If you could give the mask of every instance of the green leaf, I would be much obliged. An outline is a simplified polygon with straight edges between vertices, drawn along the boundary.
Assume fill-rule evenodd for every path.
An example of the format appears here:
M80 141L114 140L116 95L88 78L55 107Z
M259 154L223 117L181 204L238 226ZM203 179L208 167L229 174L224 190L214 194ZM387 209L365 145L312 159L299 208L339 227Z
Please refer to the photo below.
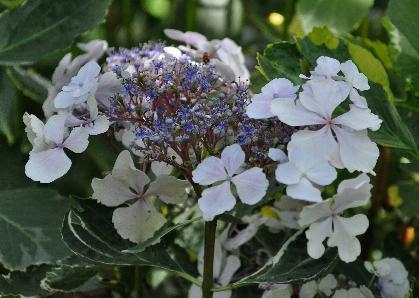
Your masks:
M22 295L28 297L33 297L38 296L41 292L40 284L41 280L45 277L46 272L51 269L51 265L41 264L43 265L30 266L24 271L13 271L6 275L0 275L0 297L6 297L2 295Z
M53 190L32 188L6 190L0 191L0 234L2 238L0 242L0 261L8 270L22 270L31 265L45 263L51 263L68 255L69 251L65 247L60 238L60 223L67 208L66 200Z
M8 68L7 72L9 76L17 88L26 96L32 99L36 102L40 104L44 102L48 95L48 88L50 87L51 83L46 79L37 73L33 69L25 70L20 67L12 67Z
M0 145L0 155L2 158L2 166L0 169L0 191L22 187L26 187L33 186L35 183L31 180L25 176L24 171L26 159L20 152L20 148L16 145L11 147L3 145Z
M286 42L279 42L277 43L269 44L265 49L262 55L258 54L257 57L258 64L256 68L267 80L271 80L275 78L285 77L297 84L301 82L299 75L301 72L300 62L301 57L297 49L295 44L290 43Z
M163 243L151 246L141 252L129 253L123 252L135 245L129 241L122 239L116 231L112 222L112 218L113 208L106 207L99 204L93 200L84 200L80 199L76 201L80 204L74 207L66 214L62 228L62 236L65 242L72 251L78 255L97 263L119 265L142 265L158 267L164 269L181 273L186 274L176 261L170 255L170 248Z
M303 26L305 32L310 32L313 27L326 26L336 33L346 33L352 30L355 24L368 14L368 11L374 2L374 0L348 0L344 1L338 0L300 0L297 4L297 13L300 15Z
M374 83L370 83L370 90L364 91L363 94L367 99L369 107L373 113L379 116L384 121L378 131L371 131L369 134L375 142L384 146L410 150L414 156L418 157L417 146L414 138L410 131L403 121L394 105L387 99L387 95L384 91L383 87Z
M328 249L322 257L318 259L312 259L307 253L307 240L303 231L305 230L300 230L287 240L279 251L268 263L255 273L238 281L229 286L233 288L244 286L253 283L272 283L277 284L300 283L305 283L311 280L316 279L324 275L332 269L336 263L337 259L337 253L336 249Z
M302 20L303 28L306 33L311 31L313 27L326 26L336 33L346 33L352 30L355 24L368 14L369 9L373 4L374 0L348 0L344 1L338 0L300 0L297 4L297 12Z
M14 144L17 125L17 93L15 88L13 84L7 75L6 68L0 66L0 133L5 135L9 144Z
M27 64L38 60L42 57L69 46L73 39L78 35L92 29L103 20L107 9L111 1L109 0L77 0L67 1L45 0L30 0L13 10L4 12L0 16L0 64L9 65Z
M104 287L106 286L101 284L97 276L98 272L98 268L96 266L88 265L62 265L53 268L47 272L45 278L41 282L41 288L49 292L73 292L88 291Z

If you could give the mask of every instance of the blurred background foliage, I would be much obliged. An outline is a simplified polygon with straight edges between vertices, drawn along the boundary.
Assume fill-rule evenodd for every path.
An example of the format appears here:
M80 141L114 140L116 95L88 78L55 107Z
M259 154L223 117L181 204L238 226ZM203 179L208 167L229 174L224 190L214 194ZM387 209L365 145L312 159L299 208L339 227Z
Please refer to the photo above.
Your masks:
M74 55L81 53L75 43L99 39L107 40L110 47L133 47L148 40L166 40L162 29L173 28L185 31L197 31L211 38L230 37L243 47L248 67L252 73L252 88L256 93L267 80L255 70L257 53L262 53L268 43L299 40L298 46L309 55L316 55L315 48L306 47L305 38L327 50L335 47L339 37L351 44L348 48L352 56L360 59L370 80L380 84L385 90L383 105L389 104L396 107L401 118L393 117L388 131L396 132L392 140L401 139L396 145L390 142L388 147L381 147L382 154L378 163L372 204L368 211L371 222L369 233L364 239L364 259L383 256L394 256L400 258L413 276L419 276L418 246L419 210L418 190L419 170L417 147L415 143L419 141L419 27L417 19L419 0L390 1L384 0L171 0L88 0L93 9L98 6L96 14L87 9L79 14L85 13L86 27L52 51L42 51L43 44L34 44L32 49L40 48L38 57L33 57L26 63L17 57L7 56L7 46L14 34L24 32L18 28L19 14L15 26L7 26L4 15L0 17L0 106L0 200L6 199L6 193L19 187L31 188L35 185L24 176L24 167L30 147L25 135L22 117L24 110L43 118L41 104L46 97L48 81L59 60L70 50ZM88 151L82 155L72 156L73 165L68 175L49 186L64 195L90 196L90 179L110 169L116 155L109 144L109 135L92 138ZM152 297L182 297L189 285L161 270L149 270L144 278L147 282L145 286ZM117 287L123 297L132 284L135 268L107 268L100 276L100 281L107 286ZM29 284L50 270L39 266L28 276L15 276L7 281L0 278L0 293L5 284L9 287L9 292L13 294L13 281L17 281L16 285ZM25 1L19 0L0 0L1 10L13 13ZM252 292L258 290L245 288L237 292L238 297L254 297ZM21 21L23 25L42 21L42 15L28 15L34 19ZM93 293L91 297L108 297L108 289ZM107 7L107 16L103 21L100 17L101 9ZM4 266L0 273L6 274L15 268ZM66 0L55 0L63 6L70 5ZM192 256L182 255L188 264ZM394 24L399 30L399 34L395 34ZM30 209L36 211L36 204Z

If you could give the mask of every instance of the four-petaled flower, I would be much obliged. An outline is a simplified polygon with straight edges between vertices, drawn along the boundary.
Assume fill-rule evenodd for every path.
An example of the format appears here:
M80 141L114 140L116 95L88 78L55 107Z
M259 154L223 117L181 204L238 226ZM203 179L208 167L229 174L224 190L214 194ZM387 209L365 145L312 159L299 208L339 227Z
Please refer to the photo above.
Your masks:
M25 114L22 119L26 125L26 131L29 139L33 146L29 159L25 167L25 172L27 176L33 180L43 183L49 183L63 176L71 168L71 161L64 151L65 148L77 153L81 153L86 150L88 143L88 139L89 135L88 130L83 127L74 127L69 134L69 129L65 126L66 115L55 115L50 117L45 125L34 115Z
M190 184L184 180L180 180L168 175L160 175L151 184L149 177L142 171L136 169L130 153L126 149L119 154L111 174L102 179L94 178L92 182L92 187L94 192L92 198L107 206L114 207L121 206L114 210L112 220L117 231L122 237L136 243L140 243L152 237L156 231L160 229L166 222L165 218L153 205L152 198L157 196L163 202L169 204L181 204L186 198L186 194L185 190ZM149 185L146 191L144 191L147 185Z
M351 104L349 111L338 116L333 116L333 112L347 97L350 91L348 85L343 82L322 78L309 81L303 85L303 90L296 101L277 99L272 102L271 107L272 112L283 122L291 126L316 126L317 130L304 129L294 133L288 146L289 151L295 146L305 150L314 156L318 156L329 161L336 167L341 168L345 167L351 172L356 170L364 172L372 172L379 154L378 146L370 140L367 134L367 129L378 130L382 121L368 109L363 109Z
M225 148L221 154L221 158L211 156L202 161L193 172L193 181L201 185L210 185L220 181L220 184L210 187L204 190L201 197L198 201L199 207L203 214L203 218L207 221L212 220L215 216L231 210L236 205L236 200L232 192L231 185L232 181L237 191L238 196L243 203L248 204L254 204L261 200L266 193L269 183L261 168L254 167L241 173L241 167L245 161L245 153L238 144L233 144Z
M350 208L360 207L366 204L370 196L371 185L369 177L365 174L360 174L357 178L342 181L338 187L337 194L331 198L316 204L304 207L300 215L299 225L304 226L310 226L306 232L306 236L308 240L307 249L310 256L316 259L321 257L325 250L323 242L328 237L327 245L330 247L337 247L340 259L346 262L352 262L358 257L361 251L360 241L355 236L365 233L369 225L368 218L363 214L358 214L348 218L340 216L343 211Z

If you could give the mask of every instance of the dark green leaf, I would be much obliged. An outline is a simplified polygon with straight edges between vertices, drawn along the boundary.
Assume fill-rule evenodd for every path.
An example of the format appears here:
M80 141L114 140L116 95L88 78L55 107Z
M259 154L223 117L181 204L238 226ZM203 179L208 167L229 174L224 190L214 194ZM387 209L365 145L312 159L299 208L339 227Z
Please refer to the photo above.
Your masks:
M32 186L34 184L30 179L25 176L24 170L26 160L24 156L20 152L19 148L17 146L9 147L5 145L0 145L0 154L2 163L2 167L0 169L0 190L15 189L15 188Z
M21 270L33 264L50 263L67 256L69 252L60 239L60 224L67 207L66 200L54 191L46 189L28 188L24 189L6 190L0 192L0 233L1 237L0 246L0 261L7 269L14 270Z
M417 197L417 195L419 192L419 183L418 183L414 181L408 181L406 182L402 182L398 184L399 192L399 196L401 197L402 201L402 205L400 206L400 210L402 211L404 215L411 217L419 217L418 211L419 209L419 201Z
M301 82L299 75L301 72L300 61L299 63L301 57L297 49L295 44L284 42L277 42L279 43L270 44L266 47L262 55L258 54L257 58L258 64L257 69L264 75L267 80L271 80L275 78L285 77L291 80L292 82L297 84Z
M33 297L38 296L41 292L40 284L41 280L45 277L46 272L51 269L51 265L41 264L43 265L32 266L28 267L25 271L14 271L10 272L7 276L1 275L0 278L0 296L5 297L2 295L22 295L28 297Z
M369 133L374 141L384 146L409 150L417 157L418 155L416 143L411 133L408 128L404 123L394 105L388 100L387 95L382 86L374 83L370 83L370 90L364 91L363 95L367 98L369 106L373 113L379 116L383 121L381 127L378 131Z
M50 85L50 82L37 73L33 69L25 70L19 67L12 67L8 69L8 74L17 88L25 95L41 105L47 97L48 93L48 89Z
M7 65L27 64L36 61L42 57L69 46L73 39L78 35L92 29L103 20L110 1L111 0L77 0L67 1L45 0L29 0L22 5L11 11L8 11L0 15L0 64Z
M12 82L9 78L6 72L6 68L0 66L0 133L5 135L9 144L14 143L16 135L17 119L17 93L15 87Z

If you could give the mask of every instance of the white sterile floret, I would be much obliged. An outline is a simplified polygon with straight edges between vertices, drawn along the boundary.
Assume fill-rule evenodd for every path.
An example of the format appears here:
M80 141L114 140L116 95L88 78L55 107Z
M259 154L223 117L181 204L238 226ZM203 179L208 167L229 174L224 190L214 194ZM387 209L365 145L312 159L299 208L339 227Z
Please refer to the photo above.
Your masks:
M327 78L331 78L334 76L336 76L341 69L341 65L339 61L333 58L331 58L326 56L322 56L316 59L317 66L313 69L315 70L310 72L312 76L322 76Z
M378 277L377 285L380 291L381 297L386 298L405 298L409 292L410 286L408 278L408 273L404 266L398 259L392 258L386 258L373 262L372 264L368 262L364 263L367 270Z
M59 110L54 105L54 99L61 90L63 86L67 85L72 77L75 76L82 66L89 62L98 60L104 53L108 47L107 42L102 40L94 40L87 43L78 43L77 46L85 53L76 57L72 60L72 56L71 53L66 54L60 61L52 76L52 85L48 89L48 97L44 102L42 107L46 117L48 117Z
M279 164L275 172L277 181L287 185L286 191L287 195L293 198L307 201L318 202L322 200L320 190L313 185L313 183L320 185L327 185L331 183L336 179L337 175L335 168L330 165L326 160L311 155L309 151L301 149L297 147L292 147L288 152L289 161Z
M292 82L287 79L283 78L276 78L271 81L263 87L262 86L261 92L257 94L252 97L252 101L247 107L246 113L250 118L259 119L264 119L276 116L271 112L271 104L273 99L288 99L292 100L296 98L296 93L300 86L294 86Z
M45 125L33 115L25 114L23 118L26 125L26 130L28 138L34 147L30 154L29 159L25 167L25 174L34 181L38 181L42 183L49 183L63 176L71 168L71 161L64 151L65 148L77 153L83 152L88 147L88 131L82 127L74 127L69 134L65 125L66 115L55 115L49 118Z
M275 285L270 285L267 290L265 290L261 298L291 298L293 293L293 289L291 285L289 284L273 284Z
M224 232L220 237L215 240L214 247L214 258L213 269L214 283L216 287L228 285L231 281L234 275L241 266L241 262L239 258L235 255L229 255L228 252L223 249L223 243L224 243L226 234ZM188 293L188 298L202 298L202 289L196 285L192 285ZM201 276L203 276L204 251L204 247L202 247L198 255L198 271ZM213 295L214 298L230 298L232 293L231 289L226 291L215 292Z
M327 245L330 247L337 247L340 259L346 262L352 262L360 255L361 251L360 241L355 236L365 233L369 225L368 218L363 214L358 214L348 218L340 215L347 209L363 206L367 203L370 196L371 185L369 177L365 174L360 174L357 178L342 181L338 187L337 194L326 200L313 205L305 206L300 214L299 224L302 226L309 226L309 229L305 233L308 240L307 247L308 254L313 258L318 259L324 254L325 248L322 242L328 237Z
M297 147L304 148L314 156L318 156L329 161L336 167L340 168L345 167L351 172L356 170L364 172L373 172L379 153L377 145L370 140L367 133L367 129L378 130L382 121L368 109L363 109L351 104L349 111L338 116L334 117L333 112L348 96L350 89L344 82L320 78L315 80L311 80L304 84L298 100L294 101L281 99L274 99L271 105L272 112L278 116L279 120L291 126L317 126L315 130L308 129L300 130L292 135L291 141L288 145L288 150Z
M270 148L268 154L269 158L273 160L273 161L277 161L283 163L281 162L286 162L288 161L288 157L284 151L278 148Z
M373 298L375 297L371 290L365 286L364 287L363 285L358 288L354 287L355 288L346 289L342 289L336 290L335 294L331 297L334 298Z
M207 221L211 220L216 216L232 209L236 203L236 199L233 194L231 188L231 182L236 188L238 196L243 203L251 205L257 203L265 196L269 183L262 169L255 167L241 172L241 166L243 166L245 161L245 154L238 143L225 147L220 158L211 156L202 161L192 173L194 182L203 185L210 185L218 182L220 183L204 190L201 197L198 201L199 207L203 214L203 218Z
M168 204L178 204L184 202L186 195L185 189L190 184L186 181L177 179L173 176L165 175L158 176L155 181L151 182L147 175L143 172L135 168L135 166L129 151L125 150L120 153L115 163L112 173L108 175L103 179L94 178L92 182L93 193L92 198L107 206L113 207L122 206L114 210L112 221L118 233L124 238L136 243L140 243L152 237L156 231L160 229L166 221L163 215L157 211L152 202L152 197L157 197L162 201ZM147 191L144 190L148 184Z
M300 298L311 298L315 297L318 293L322 293L320 295L322 298L323 294L327 297L331 296L331 295L333 291L338 285L338 283L336 279L332 274L329 274L323 278L319 281L311 281L307 283L303 284L300 290L299 295Z
M98 83L98 78L101 68L96 62L92 61L81 67L76 76L72 77L70 83L62 88L62 91L55 97L54 102L56 108L66 108L70 107L74 105L86 102L89 95L94 95L97 89Z

